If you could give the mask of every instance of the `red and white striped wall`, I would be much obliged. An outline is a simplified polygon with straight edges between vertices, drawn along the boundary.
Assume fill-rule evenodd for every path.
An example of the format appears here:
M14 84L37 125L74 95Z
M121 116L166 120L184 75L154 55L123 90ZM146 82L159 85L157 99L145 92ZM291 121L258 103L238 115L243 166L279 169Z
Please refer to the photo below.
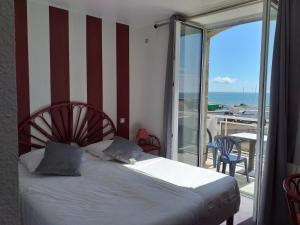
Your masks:
M16 20L16 54L17 72L18 118L19 122L44 106L61 102L72 101L80 101L89 103L108 114L117 126L118 135L128 138L129 134L129 29L127 25L106 21L98 18L46 5L24 0L15 0ZM124 123L120 123L122 117Z

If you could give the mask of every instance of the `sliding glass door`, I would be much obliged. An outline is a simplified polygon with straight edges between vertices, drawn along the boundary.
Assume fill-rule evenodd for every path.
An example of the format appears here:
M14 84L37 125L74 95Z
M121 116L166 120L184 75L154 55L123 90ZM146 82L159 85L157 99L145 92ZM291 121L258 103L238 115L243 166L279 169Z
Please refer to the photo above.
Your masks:
M202 29L185 23L180 23L178 33L180 33L178 40L179 48L178 57L179 61L178 63L179 67L177 71L177 86L178 92L176 96L177 100L176 102L178 111L177 120L177 149L173 149L177 154L177 160L186 163L197 166L199 163L199 116L200 94L200 83L202 59L202 44L203 34Z

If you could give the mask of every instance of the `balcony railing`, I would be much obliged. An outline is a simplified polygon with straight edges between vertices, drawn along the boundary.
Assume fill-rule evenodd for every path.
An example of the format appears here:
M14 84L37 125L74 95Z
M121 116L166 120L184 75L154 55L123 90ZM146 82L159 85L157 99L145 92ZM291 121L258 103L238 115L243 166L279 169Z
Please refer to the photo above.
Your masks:
M256 133L257 125L257 118L249 117L235 116L227 115L223 115L207 114L207 126L208 128L211 132L213 136L222 134L223 135L230 135L234 133L243 132ZM266 121L266 127L265 125L266 132L267 134L268 126L268 121Z

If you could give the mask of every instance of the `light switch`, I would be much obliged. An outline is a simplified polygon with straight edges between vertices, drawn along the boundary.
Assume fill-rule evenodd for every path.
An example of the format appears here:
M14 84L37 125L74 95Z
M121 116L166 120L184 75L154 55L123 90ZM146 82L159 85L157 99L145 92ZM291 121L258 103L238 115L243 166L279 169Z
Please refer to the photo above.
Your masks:
M120 118L120 123L123 124L125 123L126 119L124 118Z

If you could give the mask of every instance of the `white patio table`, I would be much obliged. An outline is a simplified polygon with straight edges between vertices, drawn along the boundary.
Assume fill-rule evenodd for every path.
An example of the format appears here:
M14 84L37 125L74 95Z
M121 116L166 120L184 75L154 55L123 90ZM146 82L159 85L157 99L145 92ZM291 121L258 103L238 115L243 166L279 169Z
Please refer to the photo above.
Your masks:
M229 136L237 138L241 140L249 141L250 144L249 149L249 155L248 170L249 174L254 168L254 164L255 148L256 143L257 139L257 135L253 133L241 132L243 133L234 133ZM267 140L267 136L265 134L264 138L264 142L268 141Z

